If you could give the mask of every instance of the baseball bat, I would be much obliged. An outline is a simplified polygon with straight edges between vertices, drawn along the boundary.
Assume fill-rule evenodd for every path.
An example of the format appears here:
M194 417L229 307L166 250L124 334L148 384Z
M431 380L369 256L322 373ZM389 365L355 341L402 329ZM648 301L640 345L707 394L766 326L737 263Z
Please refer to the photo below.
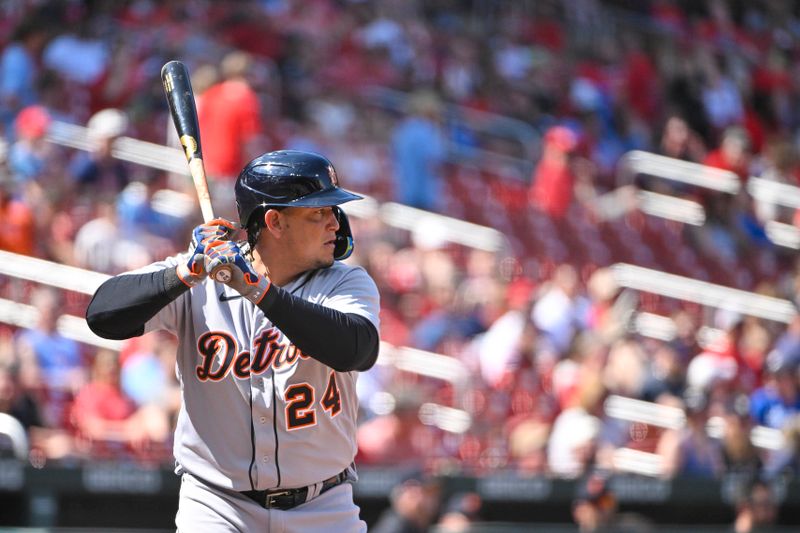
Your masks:
M174 60L166 63L161 69L161 77L173 123L184 151L197 194L204 222L215 219L202 156L199 125L195 101L187 68L182 62ZM231 279L232 273L230 265L223 265L215 269L211 274L212 278L223 283Z

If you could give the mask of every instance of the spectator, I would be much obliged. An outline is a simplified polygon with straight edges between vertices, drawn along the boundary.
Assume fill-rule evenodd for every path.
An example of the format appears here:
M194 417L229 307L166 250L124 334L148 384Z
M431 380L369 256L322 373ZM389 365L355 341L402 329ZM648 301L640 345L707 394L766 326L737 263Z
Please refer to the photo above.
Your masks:
M119 359L121 367L120 374L120 385L124 394L135 402L137 408L148 408L152 406L163 412L172 420L178 414L181 400L179 384L175 376L174 365L177 346L174 337L154 332L127 341L121 350Z
M186 221L178 214L178 210L158 209L156 195L166 188L165 181L165 173L154 169L143 169L127 187L118 194L116 208L120 234L124 238L134 244L140 244L145 246L154 257L161 253L168 253L176 247L174 245Z
M599 443L602 425L600 417L603 402L606 392L598 376L587 375L580 386L580 391L575 404L569 406L558 415L554 422L548 443L548 450L547 454L549 471L555 476L569 478L576 478L584 474L588 468L592 466Z
M508 308L501 316L494 321L486 332L477 339L477 346L481 375L485 383L492 387L498 387L503 383L507 383L509 378L513 375L522 362L523 354L532 347L524 345L536 335L529 320L531 299L533 288L531 284L525 281L521 281L508 286L505 299Z
M511 464L521 475L541 475L547 473L547 445L551 426L546 422L540 421L535 418L530 418L516 423L509 432L508 445Z
M566 354L577 330L585 328L588 320L589 306L588 300L580 294L580 286L577 272L573 266L568 264L562 264L556 270L551 281L543 286L540 290L540 294L532 309L531 317L535 326L560 354Z
M744 118L744 109L742 95L734 80L728 75L725 63L722 56L714 57L701 56L704 62L704 83L702 89L702 100L705 112L712 126L720 131L729 126L741 123ZM719 1L715 5L722 5Z
M622 513L618 511L617 500L607 475L602 473L593 473L580 483L577 493L573 501L572 515L580 533L649 533L654 531L652 524L646 519L636 514L630 513Z
M736 516L733 524L735 533L768 533L777 522L778 506L775 496L771 488L767 483L760 481L755 481L748 488L745 494L736 503Z
M586 480L579 485L579 489L574 500L572 513L574 521L578 526L580 533L597 533L603 531L614 531L613 523L617 510L617 502L614 494L609 487L608 480L601 475L594 474L588 476Z
M96 207L96 216L80 228L75 235L73 249L76 266L98 272L114 274L124 270L124 264L120 262L121 254L117 250L122 239L118 225L115 204L109 200L101 200Z
M14 179L20 186L21 190L34 182L38 188L42 186L42 178L50 165L53 157L51 144L45 142L44 138L50 124L50 118L46 109L39 105L32 105L21 110L15 121L16 140L11 146L8 156L8 164Z
M781 476L791 476L796 477L800 475L800 415L793 415L791 419L787 420L782 429L784 444L782 448L769 455L764 468L764 474L767 479L775 479Z
M774 351L768 356L766 363L766 381L764 385L753 392L750 398L750 415L757 424L779 429L792 417L800 413L800 387L798 383L798 363L785 353Z
M747 182L750 173L751 155L751 143L749 135L746 130L738 126L732 126L725 129L723 133L721 142L718 148L711 150L703 161L705 165L735 173L740 179L743 185Z
M23 381L30 386L41 390L45 398L42 415L46 426L53 428L64 427L67 421L67 408L75 393L85 384L87 377L80 348L76 342L63 336L55 327L63 310L63 302L58 291L51 288L39 288L31 294L31 303L38 313L34 327L19 333L17 340Z
M245 163L263 151L262 113L260 101L251 84L249 77L253 67L254 58L243 51L231 51L222 60L219 68L221 79L200 93L198 107L198 115L203 143L203 151L205 166L211 180L222 181L225 189L230 189L230 181L236 177Z
M722 418L724 422L722 438L721 439L723 460L725 465L725 473L742 474L752 478L758 475L763 466L761 458L751 439L751 432L753 424L746 409L747 398L741 395L734 403L733 407L723 414Z
M435 520L441 503L441 489L437 482L421 474L413 474L393 488L390 497L391 507L382 513L374 526L369 530L373 533L425 533Z
M438 98L432 91L420 91L413 95L409 104L410 115L399 123L392 134L391 144L394 167L394 182L397 200L404 204L422 209L438 211L442 209L441 198L443 182L442 167L446 154L445 140L439 124L441 119L442 107Z
M4 47L0 61L0 131L0 136L5 136L9 141L13 139L12 125L19 111L25 107L36 103L38 98L36 87L36 81L39 74L38 67L39 57L48 39L48 26L36 17L29 17L19 23L10 37L10 43Z
M84 91L88 94L90 88L99 82L109 68L111 60L111 55L108 44L93 34L93 22L91 18L79 17L66 30L49 41L43 52L42 63L50 70L57 73L63 79L70 83L73 89Z
M92 116L87 124L88 135L91 146L90 150L77 152L69 164L69 173L78 189L94 197L118 193L127 185L129 177L129 171L126 164L112 156L112 151L115 141L126 133L129 127L129 120L126 113L120 109L110 108L99 111Z
M662 155L673 158L697 163L701 163L706 158L706 147L701 137L694 131L690 127L684 118L674 115L668 118L662 132L658 151Z
M0 236L0 249L15 253L27 255L33 255L36 248L34 213L28 204L15 196L14 192L17 188L4 173L0 168L0 217L4 220L7 228Z
M578 141L576 134L566 126L555 126L548 130L543 139L542 155L535 169L529 193L531 203L536 207L554 219L559 219L565 216L573 200L576 178L571 162L572 155L577 147Z
M445 503L441 515L437 521L435 526L437 531L441 533L464 533L472 531L471 525L481 521L481 510L483 502L479 494L475 492L462 492L452 495Z
M796 150L788 140L783 138L778 138L768 142L763 151L759 162L761 167L755 174L762 179L777 183L792 185L797 185L800 172L798 165L798 155ZM770 201L756 198L754 202L754 211L761 224L773 220L790 222L795 210Z
M22 389L19 385L18 378L13 370L4 365L0 364L0 413L5 413L13 417L20 422L24 429L27 430L35 426L43 426L38 405L35 398L28 392Z
M420 423L419 414L421 390L410 390L397 393L388 400L394 404L389 413L378 415L363 423L358 428L357 437L359 460L365 464L392 465L419 468L423 466L423 456L425 452L421 445L421 434L427 429Z
M662 476L669 478L679 476L708 478L713 479L720 475L723 466L721 451L718 443L710 438L706 431L706 423L708 419L708 398L705 391L697 389L689 389L684 393L683 402L677 402L667 399L666 403L676 406L682 403L686 417L686 425L679 429L668 429L662 433L657 444L656 453L663 458ZM660 398L659 403L666 400Z
M682 396L685 383L685 369L680 359L679 353L671 346L665 343L659 343L652 354L649 375L645 381L641 397L647 401L655 401L660 395L665 393L675 396Z
M158 406L151 404L138 409L135 404L120 388L120 367L117 354L109 350L101 349L96 354L92 365L91 379L78 393L73 404L71 414L78 436L89 444L91 454L95 455L102 450L102 446L109 446L112 450L117 445L126 446L133 450L139 449L153 443L163 443L167 441L171 429L165 412Z

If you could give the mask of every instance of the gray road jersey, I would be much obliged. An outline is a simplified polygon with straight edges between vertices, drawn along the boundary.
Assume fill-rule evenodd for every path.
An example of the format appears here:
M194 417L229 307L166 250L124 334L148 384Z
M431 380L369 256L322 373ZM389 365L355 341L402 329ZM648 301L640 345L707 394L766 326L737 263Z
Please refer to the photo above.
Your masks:
M146 324L146 331L162 329L175 333L179 339L176 369L183 393L176 429L174 451L179 467L208 482L239 491L252 489L293 488L313 484L339 473L353 461L357 448L355 438L358 406L356 392L357 372L338 372L300 352L253 304L225 285L206 280L168 305ZM304 274L282 288L299 297L343 312L362 315L379 327L379 295L376 286L364 269L336 262L332 267ZM136 272L175 266L179 257L173 257Z

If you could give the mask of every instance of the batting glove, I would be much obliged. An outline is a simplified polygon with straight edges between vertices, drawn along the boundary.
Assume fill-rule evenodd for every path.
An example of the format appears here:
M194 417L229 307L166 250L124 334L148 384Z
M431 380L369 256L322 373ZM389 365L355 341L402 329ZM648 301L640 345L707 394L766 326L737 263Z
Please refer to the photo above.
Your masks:
M222 218L217 218L194 228L188 251L186 264L179 264L177 271L179 276L188 286L193 286L204 280L207 276L204 259L208 243L217 241L230 239L238 228L233 222Z
M261 301L271 285L269 278L258 274L244 256L238 245L231 241L215 241L207 244L205 252L205 272L211 272L225 265L232 265L230 280L220 280L237 291L244 297L256 304Z

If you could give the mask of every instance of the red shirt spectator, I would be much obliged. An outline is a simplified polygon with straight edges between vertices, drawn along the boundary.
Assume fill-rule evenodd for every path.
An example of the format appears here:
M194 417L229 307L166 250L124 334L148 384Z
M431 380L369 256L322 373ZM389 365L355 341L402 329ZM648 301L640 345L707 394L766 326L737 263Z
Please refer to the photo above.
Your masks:
M236 51L226 56L221 65L223 81L214 85L198 97L198 116L203 141L204 161L208 174L213 178L234 178L252 155L256 153L254 146L262 133L261 120L261 106L257 95L245 77L250 67L250 58L246 53Z
M713 167L734 172L740 177L742 184L746 182L749 176L750 156L750 138L747 132L742 128L737 126L733 126L726 129L723 135L722 141L719 147L708 154L703 164Z
M11 197L8 183L0 183L0 219L4 220L5 230L0 235L0 249L26 255L34 255L34 239L35 225L32 210L23 202Z
M569 163L570 156L577 144L576 135L566 127L557 126L549 129L544 138L543 154L535 170L534 177L529 196L531 203L554 218L562 218L566 213L572 201L575 178Z
M93 380L78 392L74 402L72 413L76 428L85 436L92 439L107 439L117 435L124 437L124 422L132 416L135 411L135 406L132 400L125 395L119 385L119 361L113 352L101 351L96 356L93 371Z

